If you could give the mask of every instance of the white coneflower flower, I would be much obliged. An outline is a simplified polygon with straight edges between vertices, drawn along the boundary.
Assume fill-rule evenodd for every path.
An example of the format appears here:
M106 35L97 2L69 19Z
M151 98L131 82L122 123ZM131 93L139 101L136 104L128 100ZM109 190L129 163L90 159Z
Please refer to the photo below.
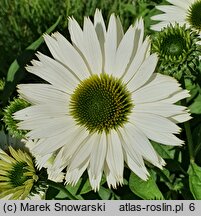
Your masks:
M186 121L190 118L185 107L176 105L174 103L188 96L188 92L180 88L178 82L173 78L163 75L154 73L157 62L157 54L150 55L150 42L148 37L143 41L144 33L143 19L139 20L124 33L119 18L112 14L110 18L107 30L100 11L96 10L94 23L85 17L83 31L74 18L69 18L69 28L72 44L57 32L50 36L45 34L44 38L52 54L54 59L40 53L37 55L40 61L32 60L33 66L28 66L27 70L50 83L48 84L22 84L18 86L20 95L32 105L14 114L14 118L21 121L18 125L19 129L30 130L27 134L28 139L39 139L32 151L41 156L52 154L56 155L52 170L67 168L66 183L76 184L83 173L87 169L91 185L94 190L98 190L103 171L104 172L109 186L115 186L123 183L124 162L141 178L146 180L149 175L144 163L144 159L161 169L165 162L154 150L149 139L168 145L180 145L184 143L173 134L179 134L180 128L174 123Z
M183 26L185 24L187 25L186 26L194 29L201 33L201 0L166 0L172 5L163 5L157 6L155 7L165 13L153 16L152 15L152 20L160 21L159 23L151 26L151 29L158 31L170 24L170 23L174 25L176 22Z

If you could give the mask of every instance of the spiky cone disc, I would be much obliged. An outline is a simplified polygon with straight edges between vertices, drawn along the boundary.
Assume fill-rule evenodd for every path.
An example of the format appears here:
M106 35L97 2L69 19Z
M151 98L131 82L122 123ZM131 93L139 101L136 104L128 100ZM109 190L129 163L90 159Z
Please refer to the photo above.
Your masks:
M195 80L198 74L199 58L201 55L201 47L199 43L201 40L196 32L192 31L184 25L185 26L180 26L176 23L174 26L170 24L168 27L163 28L163 30L159 32L155 33L152 39L152 52L156 52L158 54L159 58L157 69L160 73L171 76L179 80L183 77L184 78L189 78Z

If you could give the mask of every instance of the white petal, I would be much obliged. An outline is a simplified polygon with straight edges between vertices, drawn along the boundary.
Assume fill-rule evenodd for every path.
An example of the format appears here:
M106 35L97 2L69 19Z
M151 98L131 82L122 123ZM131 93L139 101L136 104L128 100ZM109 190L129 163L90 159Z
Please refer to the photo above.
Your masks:
M158 102L148 103L138 104L134 106L133 111L135 113L150 113L160 115L164 117L169 117L174 115L183 114L181 113L186 113L186 107L163 102L164 101L160 101Z
M156 31L161 31L161 30L169 25L171 24L169 23L174 24L169 21L162 21L158 23L150 26L150 29Z
M152 16L151 19L154 20L168 21L173 22L177 21L177 17L178 19L178 21L184 21L186 16L186 11L183 9L176 6L166 5L159 5L161 6L156 6L157 9L162 11L165 12L165 13L157 15Z
M47 84L22 84L18 85L18 92L22 98L23 98L31 103L38 104L54 103L59 104L66 106L67 106L70 96L67 94L59 90L51 85Z
M108 166L106 162L105 164L104 168L104 172L106 177L107 183L109 188L111 188L111 186L116 189L118 184L120 184L118 183L122 184L122 180L120 179L116 179L116 178L111 171Z
M105 161L107 145L106 141L106 137L105 133L102 133L99 138L98 142L95 142L93 145L92 151L90 157L90 167L88 171L88 172L90 176L90 181L94 183L91 184L94 185L94 188L99 188L100 181L101 179L100 177L102 176L103 168Z
M92 154L93 145L99 140L100 136L100 135L95 133L93 134L89 134L83 141L79 146L78 148L72 157L70 162L69 165L68 169L71 170L81 167L83 163L84 163L89 160L90 156L91 152Z
M63 162L62 160L63 146L57 153L55 158L51 160L51 162L47 167L48 179L49 179L56 182L62 182L64 178L64 173L62 171L65 167Z
M120 43L118 47L116 52L115 65L115 76L120 77L122 76L126 69L126 68L130 61L132 54L134 46L134 38L136 29L134 27L130 26L130 27L125 34Z
M53 154L51 153L52 154L47 154L43 156L38 155L34 155L34 156L36 160L36 165L38 169L41 169L42 167L47 168L50 164L51 159L53 158Z
M124 156L125 154L125 160L129 168L138 176L142 179L146 181L148 178L149 174L145 166L141 167L138 166L135 162L129 155L130 154L125 153Z
M88 174L90 183L92 188L95 192L99 190L100 186L100 184L102 176L102 172L100 172L95 176L97 177L94 177L92 172L91 171L91 167L88 167Z
M64 162L65 160L66 167L69 164L70 160L75 153L83 142L88 136L89 133L88 132L84 127L77 127L75 130L68 139L68 141L63 148L63 154L62 156ZM72 144L73 142L73 146Z
M110 17L108 28L106 35L105 42L105 68L104 72L108 74L115 74L115 58L116 52L119 42L120 42L123 35L123 31L122 28L121 23L117 17L116 18L114 14L113 13Z
M81 80L87 78L90 74L88 70L84 61L80 55L77 51L67 39L59 33L57 32L51 35L53 36L51 37L48 35L44 35L44 38L46 43L52 54L55 59L62 63L70 70L80 78Z
M136 144L132 142L131 143L130 134L127 134L127 133L124 129L120 128L118 132L119 137L121 141L124 152L130 156L135 164L137 164L135 165L139 167L139 168L144 167L144 162L142 156L139 152L138 147L136 150L135 146ZM126 137L124 136L126 133Z
M61 135L55 136L50 138L40 139L32 149L33 155L38 155L42 157L48 154L51 154L63 146L65 143L64 141L66 137L64 139L64 135L63 133L61 137Z
M36 105L30 106L24 109L18 111L13 114L13 118L16 120L30 120L45 119L50 118L63 117L67 115L68 113L68 111L65 106L53 105L45 104L41 104L43 105Z
M96 9L94 17L94 27L100 44L102 55L102 70L103 70L104 70L105 60L105 52L104 48L106 33L106 27L100 10ZM104 71L101 71L103 72L104 72Z
M51 164L49 167L53 170L60 169L62 168L63 169L65 168L63 159L62 155L63 157L64 146L58 150L54 156L54 159L52 159Z
M176 123L182 123L191 119L192 119L192 118L189 113L185 113L187 114L183 114L172 116L171 115L171 119Z
M96 9L94 17L94 25L98 38L100 42L100 44L104 43L105 39L106 32L106 28L102 14L100 10L98 9Z
M182 89L178 86L180 85L174 78L159 74L153 74L150 80L147 85L144 85L144 86L133 93L132 96L134 103L138 104L139 103L145 103L152 102L165 99L171 98L173 94L181 90Z
M84 59L87 66L90 71L91 75L93 73L98 73L102 72L102 55L100 46L94 26L88 18L85 18L84 23L84 30L83 32L76 20L74 19L69 18L69 30L71 37L71 39L74 45L79 51L82 56ZM95 54L95 59L93 62L93 58Z
M89 159L88 161L84 162L81 167L76 168L72 170L67 170L66 176L65 179L67 184L72 184L74 186L76 185L83 173L87 168L89 163Z
M85 55L86 54L86 50L84 40L84 35L83 31L77 22L74 18L69 18L69 22L68 25L71 38L71 40L75 49L76 49L83 59L91 75L92 75L92 72L88 61Z
M61 116L61 117L50 118L34 119L28 119L18 123L18 127L19 125L20 129L29 130L41 128L46 127L44 126L48 127L52 125L58 124L59 126L59 122L61 124L67 124L65 125L72 124L74 123L71 123L75 121L71 121L73 120L67 116L66 115L66 119L65 116Z
M64 177L64 173L61 171L64 169L60 168L53 168L53 166L52 166L47 169L48 179L55 182L63 182Z
M175 103L180 100L185 98L190 97L189 91L187 90L180 89L180 90L171 95L172 96L168 98L161 101L161 102L168 103Z
M158 58L156 54L152 54L147 58L146 59L142 64L139 69L135 74L133 78L131 79L127 85L127 86L130 90L132 92L144 85L149 79L153 73L156 67L158 60Z
M100 74L102 71L102 54L99 41L95 30L94 26L90 20L90 19L85 17L84 22L83 36L84 40L84 48L82 51L91 69L91 72L94 73Z
M165 163L162 158L158 155L152 146L148 139L144 134L144 133L137 128L134 124L127 123L123 129L121 131L120 129L123 139L124 139L127 146L130 145L130 153L129 151L126 151L126 152L131 158L137 167L137 165L139 166L138 167L143 169L144 165L144 164L138 162L138 163L135 162L136 158L133 158L131 153L131 151L136 153L134 154L138 154L151 163L156 166L160 168L162 168L162 167ZM140 164L140 167L139 165L137 164Z
M83 32L81 28L77 22L74 18L69 18L68 21L68 26L71 38L71 40L74 45L78 50L82 51L84 48L84 43Z
M124 161L123 156L122 145L119 138L117 133L112 131L107 137L107 144L108 146L106 160L108 166L113 176L115 176L116 179L119 179L119 182L123 181L123 177Z
M32 130L25 135L31 139L33 139L46 138L54 136L65 133L69 128L70 125L72 125L72 121L70 118L66 117L60 117L62 118L46 119L45 119L41 121L37 120L38 121L26 121L19 124L19 130L21 127L27 130Z
M183 13L187 10L181 8L180 6L178 7L179 6L174 6L178 4L179 0L173 2L177 2L176 4L172 5L157 5L156 7L157 9L162 11L163 12L168 13L172 13L176 14L179 13L177 14L182 13ZM185 1L183 0L182 1L182 3L183 7L185 5ZM186 6L188 5L185 6L189 7L191 5Z
M57 88L63 91L68 93L72 93L77 85L79 84L79 80L66 68L61 64L53 59L40 53L36 56L38 57L40 61L33 60L32 62L33 66L27 66L26 68L29 72L34 74L38 76L47 81Z
M123 37L124 33L122 24L120 20L119 16L116 17L116 22L117 36L117 46L118 46Z
M157 20L164 21L168 22L167 21L172 23L173 21L173 23L176 22L183 22L185 20L186 14L181 10L177 10L179 11L175 11L175 13L173 12L165 14L156 15L152 17L152 20Z
M167 132L168 133L179 133L181 129L174 123L168 119L164 117L155 114L147 113L135 113L133 112L130 117L130 121L143 131L143 129L151 130L161 133L161 132L163 133Z
M135 36L134 45L135 45L137 49L136 52L140 50L143 43L144 35L144 23L142 18L140 18L140 19L136 21L135 25L136 29Z
M32 151L36 153L36 154L40 154L41 156L46 154L51 153L70 142L72 143L72 140L68 138L71 137L75 137L73 136L77 135L77 130L80 129L76 126L72 124L71 126L69 123L68 128L65 132L55 136L47 138L41 139L37 142L36 146L34 147Z
M63 182L64 176L64 172L63 174L62 169L55 169L49 168L48 170L47 168L48 179L55 182Z
M168 132L164 133L158 132L159 131L150 130L143 128L143 132L149 139L157 142L162 144L175 146L182 145L184 142L171 133L166 133Z
M143 62L149 54L150 45L150 41L148 37L147 37L143 43L140 47L140 48L137 52L129 66L128 70L126 71L122 77L125 83L128 83L133 77L136 73Z
M188 1L189 0L185 1L187 0L175 0L177 1L173 0L167 0L168 2L172 4L177 6L186 10L188 10L190 5L188 4L193 1L190 0Z
M132 49L132 52L128 63L124 71L123 70L123 75L120 77L123 77L127 72L132 62L132 64L133 64L140 54L140 57L142 57L140 53L143 51L144 51L143 47L146 47L143 45L144 31L144 23L142 18L138 19L140 20L136 20L134 27L131 28L130 33L134 32L133 38L129 39L126 41L128 46L130 46L129 50L130 49ZM137 69L135 68L136 69L132 71L132 77L137 70L138 68ZM141 64L140 60L137 60L136 63L140 65ZM126 40L125 39L124 39L127 33L126 33L122 40ZM118 63L117 59L116 62ZM147 52L146 50L145 53ZM130 78L129 79L130 81Z

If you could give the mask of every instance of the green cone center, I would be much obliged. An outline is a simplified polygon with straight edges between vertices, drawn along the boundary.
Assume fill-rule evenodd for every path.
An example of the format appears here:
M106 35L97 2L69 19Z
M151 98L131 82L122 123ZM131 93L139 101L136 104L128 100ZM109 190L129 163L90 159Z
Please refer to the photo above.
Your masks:
M191 26L200 31L201 31L201 0L198 0L194 2L190 7L188 11L187 20L190 24Z
M29 171L26 169L27 165L25 162L20 162L16 163L13 167L13 169L9 172L9 176L11 184L16 187L18 186L22 186L25 181L29 179L30 178L23 174Z
M183 52L183 51L187 50L186 43L186 41L181 35L177 34L169 34L171 35L167 35L164 39L162 45L161 44L162 52L165 54L163 55L180 56Z
M99 75L94 75L87 79L81 82L77 87L71 97L70 108L70 112L73 117L79 125L86 127L90 132L101 132L105 131L107 134L111 129L115 129L122 126L128 120L128 116L131 111L133 104L131 99L131 95L127 89L120 79L115 78L106 74Z

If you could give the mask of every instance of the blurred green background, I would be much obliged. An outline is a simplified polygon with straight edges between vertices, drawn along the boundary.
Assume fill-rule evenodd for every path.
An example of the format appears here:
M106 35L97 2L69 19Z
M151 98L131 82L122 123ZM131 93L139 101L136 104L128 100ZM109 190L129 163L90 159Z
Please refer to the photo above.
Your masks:
M128 26L133 23L136 18L141 16L146 19L146 29L148 29L150 22L150 17L155 11L154 6L163 0L154 0L156 1L148 0L0 0L0 48L1 52L0 59L0 78L5 77L11 63L22 53L24 49L42 35L50 26L54 24L59 16L61 16L61 20L55 30L55 31L59 31L68 37L67 24L67 16L74 16L77 21L81 24L83 20L83 16L93 16L96 8L101 9L106 22L111 13L114 12L119 15L123 23L124 29L127 29Z

